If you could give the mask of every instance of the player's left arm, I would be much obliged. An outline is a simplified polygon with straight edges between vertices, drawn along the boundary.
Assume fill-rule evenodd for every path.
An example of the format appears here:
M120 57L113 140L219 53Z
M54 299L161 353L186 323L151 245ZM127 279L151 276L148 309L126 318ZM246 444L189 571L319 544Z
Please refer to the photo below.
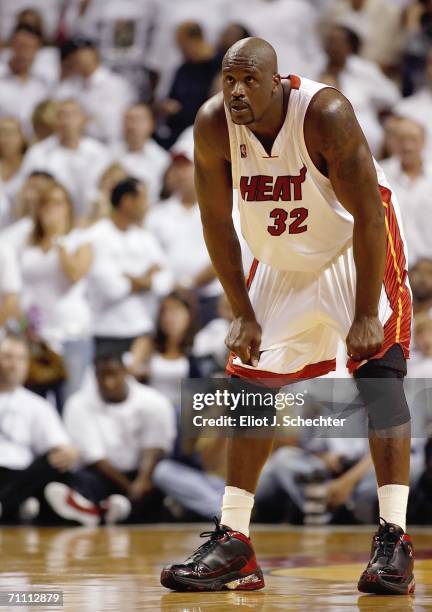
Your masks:
M346 340L348 354L357 360L363 360L377 353L382 346L384 334L382 325L378 317L378 305L382 287L386 256L385 212L383 207L373 160L367 143L350 103L341 93L333 89L324 89L315 96L309 107L305 123L305 137L307 146L313 160L317 166L330 180L338 199L354 218L353 247L357 278L356 288L354 320Z

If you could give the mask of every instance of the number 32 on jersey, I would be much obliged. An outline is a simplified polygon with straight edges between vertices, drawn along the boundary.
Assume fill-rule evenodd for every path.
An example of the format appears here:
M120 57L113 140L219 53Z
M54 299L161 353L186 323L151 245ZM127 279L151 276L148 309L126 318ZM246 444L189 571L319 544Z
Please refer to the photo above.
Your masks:
M290 234L299 234L307 231L307 225L305 222L308 216L308 210L303 207L297 207L288 212L287 210L280 208L273 209L270 213L270 217L273 221L273 224L268 226L267 229L268 233L273 236L279 236L287 231Z

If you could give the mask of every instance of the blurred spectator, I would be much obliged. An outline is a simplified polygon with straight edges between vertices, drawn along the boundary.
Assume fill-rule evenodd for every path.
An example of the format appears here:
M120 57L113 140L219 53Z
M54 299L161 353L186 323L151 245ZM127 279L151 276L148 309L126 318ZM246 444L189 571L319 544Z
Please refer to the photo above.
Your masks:
M19 306L19 298L22 287L21 275L15 253L4 241L0 246L0 330L11 320L15 320L19 318L21 313Z
M0 236L1 240L11 246L17 255L21 251L29 240L34 227L34 217L43 190L47 186L54 180L52 175L43 171L34 171L29 176L18 193L15 201L13 210L7 212L11 212L15 221L0 232Z
M251 37L252 33L245 27L240 23L231 23L226 26L222 31L219 37L217 44L217 50L220 56L223 57L229 48L241 39Z
M432 259L428 258L423 258L418 260L410 267L409 274L409 278L413 296L413 308L415 315L423 311L432 315Z
M27 146L19 121L13 117L4 117L0 119L0 174L5 194L8 199L11 208L21 184L21 180L19 175L23 159ZM11 210L8 215L7 222L10 223L13 221L13 213ZM2 219L3 225L6 219Z
M376 63L384 69L393 67L399 58L401 43L401 10L393 0L332 0L329 7L325 10L322 19L323 25L344 25L350 28L361 27L365 34L359 54L366 59Z
M4 41L8 40L12 35L19 16L26 13L38 13L39 24L43 24L44 34L49 41L52 41L56 32L59 17L61 8L61 3L57 0L43 0L42 2L37 0L2 0L0 3L0 39ZM34 17L30 24L35 25Z
M172 289L173 283L172 273L167 268L166 258L156 239L141 226L148 207L147 192L145 186L136 179L129 178L117 184L112 193L111 200L113 209L110 218L101 220L87 230L90 241L94 247L95 259L90 278L90 294L93 312L93 329L97 347L108 346L109 350L122 353L128 351L134 339L139 336L153 333L158 297L165 295Z
M403 65L403 91L404 95L410 95L416 90L424 84L424 74L426 59L432 44L432 4L431 0L413 0L405 12L403 23L405 30L405 49Z
M222 292L221 285L217 279L206 248L202 232L202 227L194 180L193 148L192 127L179 138L172 150L173 157L172 180L172 185L175 191L173 196L153 208L148 215L147 224L148 229L157 237L167 256L168 263L179 286L185 289L192 290L198 295L200 303L200 315L201 323L205 324L215 316L217 299Z
M164 175L170 162L169 154L151 138L155 127L153 113L149 106L142 104L134 104L125 112L123 124L123 140L112 147L112 157L124 166L130 175L138 178L147 184L149 195L149 203L153 204L158 201Z
M357 55L361 44L360 38L353 30L339 26L333 26L327 30L324 40L324 45L327 58L327 63L320 77L322 81L338 88L349 99L353 106L358 120L365 134L373 154L378 156L383 140L383 131L379 121L378 114L383 111L391 108L399 100L399 93L395 84L386 77L374 63L362 58Z
M217 318L212 320L196 334L193 346L193 355L200 360L212 359L214 369L224 371L228 358L229 352L225 343L225 339L228 333L233 316L231 308L225 294L219 296L217 308Z
M378 160L386 160L396 155L398 148L398 125L401 120L401 118L397 116L390 114L385 119L383 123L384 131L384 136L381 151ZM379 162L382 164L382 161Z
M193 124L196 114L200 107L209 96L211 86L216 75L220 69L221 57L205 39L203 30L199 23L191 21L179 25L176 32L176 40L185 62L177 69L167 98L159 104L158 111L166 119L158 131L159 139L167 148L173 144L184 130Z
M305 484L310 479L325 483L327 489L324 501L324 513L328 511L329 515L321 517L327 521L331 520L332 513L349 504L355 513L361 511L359 518L364 522L373 522L375 515L376 491L376 481L369 452L367 439L360 438L333 439L329 438L322 441L325 446L319 453L301 447L285 446L275 451L265 466L259 480L256 495L257 508L262 518L274 516L277 499L279 508L289 507L288 516L281 517L293 522L302 522L307 513ZM280 496L285 501L281 502Z
M79 102L73 98L57 102L57 111L56 134L34 145L28 150L23 163L22 172L23 176L28 176L33 170L44 170L51 173L68 191L73 199L75 214L78 218L86 217L88 213L87 206L88 198L95 188L103 171L109 163L109 155L107 149L97 140L84 136L85 117Z
M24 285L22 296L23 310L38 319L38 334L42 340L63 356L68 377L60 391L58 406L61 411L64 400L80 387L84 373L92 358L91 317L86 295L87 286L84 280L90 269L92 258L92 250L86 234L80 230L74 229L74 219L71 201L62 186L54 183L45 189L38 204L35 216L34 228L28 243L20 254L20 262Z
M69 400L65 408L65 421L68 432L79 447L85 468L76 473L71 484L73 490L59 483L47 488L47 499L59 515L88 525L97 524L103 511L106 522L116 522L127 517L131 509L135 520L147 518L152 507L152 475L156 465L172 448L175 436L175 421L173 408L165 397L156 391L129 378L120 357L108 353L97 356L95 362L95 372L97 385L89 384ZM74 501L75 491L94 504L92 512L78 509ZM113 494L122 496L122 500L116 499L116 508L110 508Z
M140 338L135 341L131 350L133 358L132 371L138 378L147 377L150 385L165 395L176 408L180 407L181 394L180 385L181 380L190 377L199 377L200 373L196 360L191 353L195 329L195 320L192 302L184 292L172 292L161 301L153 344L148 343L147 338Z
M414 346L408 362L408 377L413 378L432 378L432 318L429 312L423 312L414 317Z
M21 123L23 130L28 138L32 137L31 118L33 109L39 102L48 97L48 86L46 82L32 74L32 67L37 53L40 48L42 41L41 32L29 26L18 26L11 40L11 54L8 63L0 66L0 86L2 93L0 100L0 116L5 115L17 117Z
M55 92L56 98L61 99L77 98L88 116L87 135L107 143L115 142L121 138L122 128L122 118L126 108L136 99L136 94L130 84L123 78L101 64L99 53L93 41L86 39L73 39L70 43L68 51L69 60L71 64L72 76L63 80ZM63 50L63 60L66 54Z
M65 429L58 415L50 404L38 396L23 388L29 364L29 350L24 340L11 336L7 336L0 341L0 515L2 520L10 520L17 517L24 518L31 508L33 517L38 514L39 504L35 497L41 499L45 485L53 480L66 479L68 471L73 469L78 462L79 450L71 444ZM32 497L32 503L27 502Z
M272 44L277 52L280 74L286 76L293 73L310 78L316 78L322 61L322 53L318 28L318 11L311 5L303 0L238 0L234 3L230 0L225 0L224 12L228 16L231 23L240 23L255 35L263 38Z
M85 225L91 225L103 218L108 217L111 213L111 193L116 185L128 178L129 174L121 164L117 163L113 163L106 168L99 181L98 187L89 199L88 212Z
M431 111L432 105L432 48L430 48L427 57L425 75L425 85L417 92L410 96L399 101L392 111L397 115L409 118L423 123L427 131L427 144L429 155L432 151L432 115Z
M432 233L432 160L428 160L425 151L425 130L422 124L410 119L400 119L396 125L397 143L396 155L380 163L398 199L402 216L404 232L408 249L409 261L412 265L418 258L432 256L430 237Z
M32 124L35 141L38 142L42 141L53 135L57 126L57 110L56 103L51 100L42 100L34 109L32 116Z
M198 21L204 32L204 37L211 44L215 44L220 31L226 24L233 9L234 3L230 3L227 11L227 0L207 0L204 11L202 8L202 0L184 0L174 3L170 0L157 0L153 8L154 18L153 30L150 41L150 46L146 58L146 64L154 73L157 86L156 95L158 100L166 98L176 70L182 63L181 53L176 43L176 31L178 26L187 21Z

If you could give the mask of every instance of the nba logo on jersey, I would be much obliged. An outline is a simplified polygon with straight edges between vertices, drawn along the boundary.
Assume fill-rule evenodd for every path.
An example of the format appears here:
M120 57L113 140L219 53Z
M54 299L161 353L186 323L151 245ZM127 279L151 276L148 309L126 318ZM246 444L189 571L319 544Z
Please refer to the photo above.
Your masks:
M240 148L241 158L247 158L247 152L246 145L244 144L240 144Z

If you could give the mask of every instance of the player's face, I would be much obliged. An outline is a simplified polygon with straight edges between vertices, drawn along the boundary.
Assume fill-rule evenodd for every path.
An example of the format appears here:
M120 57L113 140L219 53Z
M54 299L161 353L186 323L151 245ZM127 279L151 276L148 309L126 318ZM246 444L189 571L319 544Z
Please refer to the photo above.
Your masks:
M244 125L249 125L255 123L261 119L270 106L275 86L274 75L261 71L257 66L250 62L243 62L229 59L224 61L222 75L224 101L229 110L232 121L237 124Z

